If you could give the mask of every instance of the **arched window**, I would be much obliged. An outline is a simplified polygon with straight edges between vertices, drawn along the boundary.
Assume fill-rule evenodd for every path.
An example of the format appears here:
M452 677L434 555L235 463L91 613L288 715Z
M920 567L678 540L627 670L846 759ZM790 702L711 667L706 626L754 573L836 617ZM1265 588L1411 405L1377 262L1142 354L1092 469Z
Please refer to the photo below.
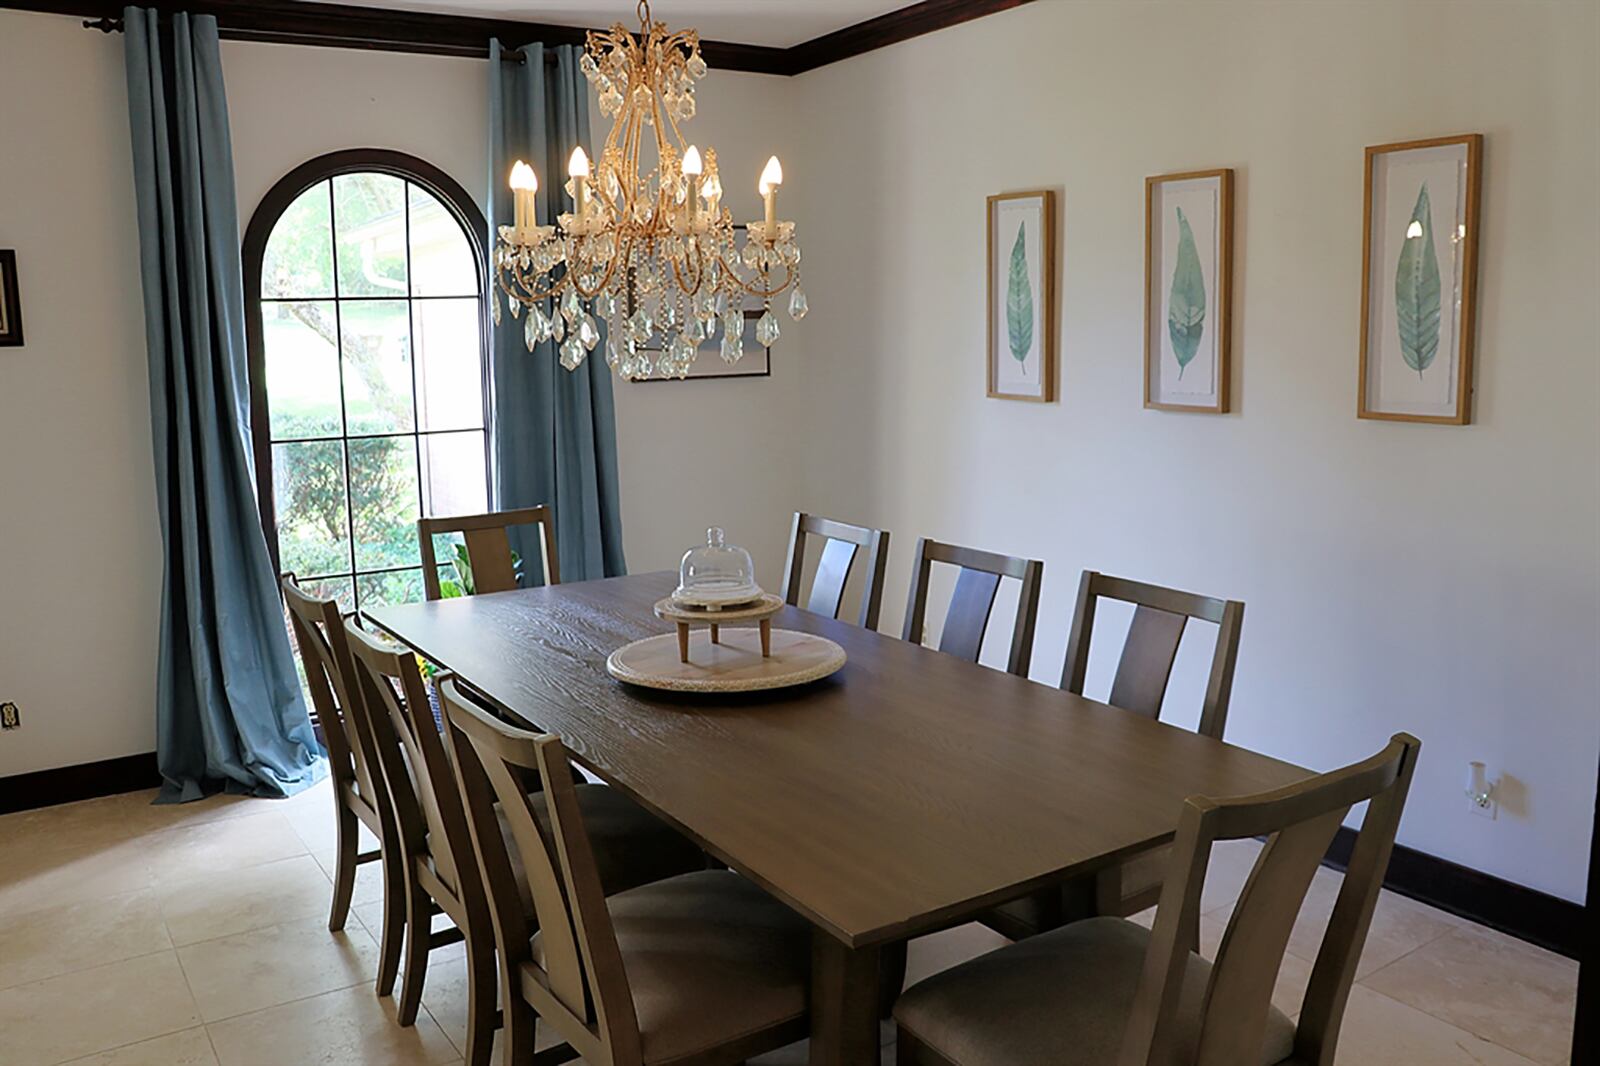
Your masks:
M254 448L263 524L279 571L293 571L311 592L337 598L346 609L422 599L423 587L415 522L420 515L470 514L487 510L489 491L486 321L482 215L459 185L435 167L402 153L367 149L324 155L297 168L270 190L251 219L244 241Z

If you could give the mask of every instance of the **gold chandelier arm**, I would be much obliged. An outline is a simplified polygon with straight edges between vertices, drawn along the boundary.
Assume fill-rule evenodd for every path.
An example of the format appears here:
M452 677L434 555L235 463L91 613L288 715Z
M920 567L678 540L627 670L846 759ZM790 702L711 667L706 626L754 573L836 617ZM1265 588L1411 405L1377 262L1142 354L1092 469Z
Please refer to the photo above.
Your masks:
M785 272L782 284L769 288L757 284L757 279L746 280L732 264L724 257L718 256L724 271L732 280L739 290L748 295L760 298L764 300L780 294L792 284L797 274L796 268L788 263L783 264Z

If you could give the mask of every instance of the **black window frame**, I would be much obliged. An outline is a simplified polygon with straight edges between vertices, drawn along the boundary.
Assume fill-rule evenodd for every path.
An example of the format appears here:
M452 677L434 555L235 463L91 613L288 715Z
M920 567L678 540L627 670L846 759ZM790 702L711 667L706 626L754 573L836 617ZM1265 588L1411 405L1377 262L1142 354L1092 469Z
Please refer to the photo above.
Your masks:
M271 187L258 204L246 228L242 248L251 433L259 513L274 572L282 573L278 544L272 457L273 443L267 392L263 302L282 302L262 297L262 273L267 245L282 214L307 190L322 182L353 173L382 173L415 184L435 197L461 227L470 243L477 281L480 372L483 384L483 423L487 496L494 505L493 423L490 302L494 297L487 270L486 218L466 190L446 172L418 157L390 149L361 148L337 151L311 159L292 170ZM352 556L352 593L359 608L359 576L416 569L410 565L361 571ZM345 424L337 437L322 438L344 444L368 435L351 433ZM421 428L415 425L409 434L377 434L382 437L415 436L420 462ZM415 298L409 291L404 298L409 307ZM329 237L336 242L336 229Z

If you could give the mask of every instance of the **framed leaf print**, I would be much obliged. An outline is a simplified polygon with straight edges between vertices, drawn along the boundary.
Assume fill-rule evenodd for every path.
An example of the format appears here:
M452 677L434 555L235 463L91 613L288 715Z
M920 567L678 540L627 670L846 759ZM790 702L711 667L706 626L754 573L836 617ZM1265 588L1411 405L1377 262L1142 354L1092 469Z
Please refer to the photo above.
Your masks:
M1461 425L1469 422L1482 135L1466 135L1369 147L1366 152L1362 318L1358 415L1363 418Z
M1228 411L1230 370L1233 171L1221 168L1146 178L1145 407L1167 410L1220 413Z
M989 196L987 203L987 396L1047 403L1054 399L1055 371L1055 192L1049 189Z

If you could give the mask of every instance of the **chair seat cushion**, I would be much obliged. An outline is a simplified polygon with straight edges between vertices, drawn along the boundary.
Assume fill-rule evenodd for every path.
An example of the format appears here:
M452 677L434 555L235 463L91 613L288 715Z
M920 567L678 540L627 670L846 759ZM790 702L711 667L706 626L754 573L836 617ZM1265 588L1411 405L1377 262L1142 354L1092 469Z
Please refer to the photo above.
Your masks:
M1020 939L1072 922L1093 916L1095 912L1095 876L1088 875L1061 885L993 907L994 921L989 924L1013 939ZM1115 913L1106 916L1125 917L1153 903L1145 897L1161 886L1171 859L1171 845L1164 845L1135 855L1123 862L1119 868L1122 904Z
M909 989L895 1005L895 1019L912 1036L959 1066L1116 1066L1140 977L1150 934L1145 928L1119 918L1095 918L1023 940L935 975ZM1212 966L1198 955L1191 955L1183 984L1178 1019L1178 1035L1169 1066L1191 1064L1198 1040L1201 1004ZM1270 1008L1259 1065L1283 1063L1293 1051L1294 1024L1276 1008Z
M606 901L637 1014L645 1062L653 1065L673 1062L740 1037L802 1018L806 1013L810 967L809 924L744 877L727 870L703 870L648 884L612 896ZM534 936L534 958L543 965L540 937Z

